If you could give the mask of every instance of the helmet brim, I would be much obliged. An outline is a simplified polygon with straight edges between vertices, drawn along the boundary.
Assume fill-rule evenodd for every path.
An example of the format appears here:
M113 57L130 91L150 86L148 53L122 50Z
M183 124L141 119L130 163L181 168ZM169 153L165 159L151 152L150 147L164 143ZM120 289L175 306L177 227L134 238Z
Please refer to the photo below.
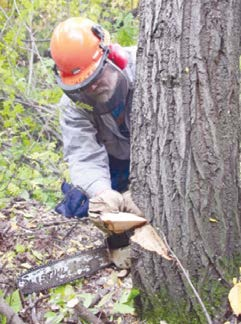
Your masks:
M95 64L94 68L90 74L89 77L86 78L82 81L80 81L80 76L77 76L79 75L69 77L72 81L70 85L69 82L66 82L67 77L65 78L58 73L57 68L54 69L57 83L64 91L74 91L78 89L83 90L96 80L96 79L101 73L103 69L105 63L108 57L108 55L109 51L107 47L106 48L102 56L99 61Z

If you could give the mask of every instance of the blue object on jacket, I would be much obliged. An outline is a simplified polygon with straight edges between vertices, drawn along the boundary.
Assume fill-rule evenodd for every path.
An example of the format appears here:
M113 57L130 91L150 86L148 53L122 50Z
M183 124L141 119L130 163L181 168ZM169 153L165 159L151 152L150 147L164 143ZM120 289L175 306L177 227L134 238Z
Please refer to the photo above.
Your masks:
M55 207L55 211L63 215L68 218L76 216L76 217L80 218L88 216L89 201L85 194L81 190L66 182L62 182L61 189L64 195L64 199ZM121 192L126 191L128 187L129 168L130 164L130 160L121 160L109 155L109 162L111 179L112 189Z

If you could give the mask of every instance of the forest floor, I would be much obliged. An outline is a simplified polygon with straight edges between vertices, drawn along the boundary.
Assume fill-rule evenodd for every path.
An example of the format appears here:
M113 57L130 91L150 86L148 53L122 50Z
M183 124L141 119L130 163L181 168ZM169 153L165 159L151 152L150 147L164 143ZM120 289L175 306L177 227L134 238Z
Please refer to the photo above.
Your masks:
M50 261L63 258L76 252L100 246L103 242L103 234L86 218L80 220L72 218L68 219L52 211L48 210L36 201L27 201L14 198L0 213L0 293L5 297L16 294L18 276L30 268L44 264ZM92 306L92 312L105 323L127 323L136 324L140 323L130 307L126 307L125 302L132 288L131 275L125 270L119 270L114 267L110 267L99 271L90 277L81 279L66 285L62 289L55 288L28 295L18 294L20 305L12 305L21 309L18 313L24 322L30 324L86 323L80 319L75 309L67 308L66 305L69 297L82 295L84 305L88 304L88 300L97 298L96 304ZM17 303L15 295L15 304Z

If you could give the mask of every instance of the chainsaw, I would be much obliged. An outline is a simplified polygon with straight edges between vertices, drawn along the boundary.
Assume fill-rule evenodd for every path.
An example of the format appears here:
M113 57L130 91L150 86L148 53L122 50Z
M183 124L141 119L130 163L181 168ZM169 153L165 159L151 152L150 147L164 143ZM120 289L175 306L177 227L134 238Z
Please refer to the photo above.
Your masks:
M99 247L82 251L75 254L56 261L52 261L44 265L33 268L22 274L18 277L17 284L20 291L24 294L30 294L34 292L38 292L64 284L83 277L87 277L92 275L101 269L113 265L117 266L118 268L125 269L130 268L130 259L129 238L134 234L134 229L147 223L145 219L129 213L120 213L116 214L109 213L101 215L94 223L108 234L108 237L104 240L104 244Z

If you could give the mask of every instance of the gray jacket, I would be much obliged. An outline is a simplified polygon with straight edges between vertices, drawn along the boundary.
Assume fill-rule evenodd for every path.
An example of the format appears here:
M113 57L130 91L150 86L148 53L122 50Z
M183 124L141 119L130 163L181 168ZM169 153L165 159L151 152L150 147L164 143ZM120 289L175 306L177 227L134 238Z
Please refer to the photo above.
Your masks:
M119 131L118 126L110 113L103 114L98 116L88 109L80 107L65 95L63 95L60 102L60 106L61 110L60 119L64 148L64 156L69 165L70 175L72 183L84 191L89 198L104 190L111 188L111 184L109 168L108 154L120 159L129 159L130 155L130 144L129 139L123 136ZM124 49L128 52L128 65L123 71L130 82L130 92L133 92L135 69L136 47L129 47ZM128 128L130 124L130 117L131 100L127 100L127 104L125 108L125 121Z

